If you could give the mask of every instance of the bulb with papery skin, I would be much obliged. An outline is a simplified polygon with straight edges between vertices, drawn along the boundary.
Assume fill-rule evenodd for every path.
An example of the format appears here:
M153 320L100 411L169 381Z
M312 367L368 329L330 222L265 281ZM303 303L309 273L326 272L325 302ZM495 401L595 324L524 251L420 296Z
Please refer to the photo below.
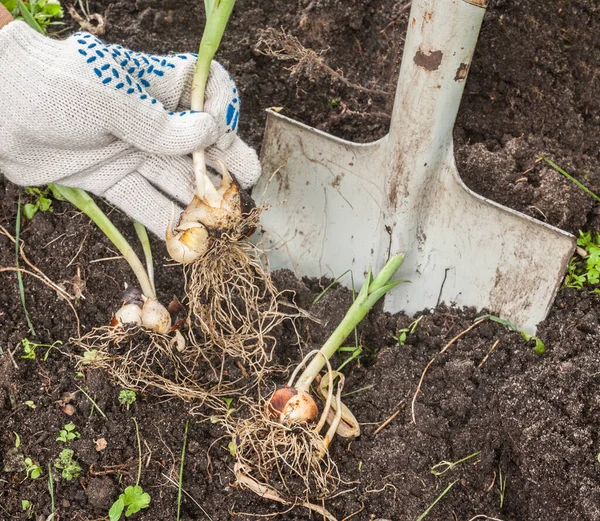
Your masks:
M124 304L115 314L110 325L115 326L128 324L137 325L142 325L142 310L140 306L136 304Z
M291 387L286 386L275 391L267 404L267 410L272 417L281 423L289 422L294 423L308 423L314 421L318 415L318 408L315 401L308 392Z
M206 228L201 224L189 222L180 224L177 228L177 233L173 233L172 222L167 226L166 235L166 246L170 256L177 262L184 264L188 264L199 260L207 250L209 245L209 234Z
M142 325L151 330L161 334L167 334L171 328L171 318L167 309L154 298L147 298L141 310L142 314Z

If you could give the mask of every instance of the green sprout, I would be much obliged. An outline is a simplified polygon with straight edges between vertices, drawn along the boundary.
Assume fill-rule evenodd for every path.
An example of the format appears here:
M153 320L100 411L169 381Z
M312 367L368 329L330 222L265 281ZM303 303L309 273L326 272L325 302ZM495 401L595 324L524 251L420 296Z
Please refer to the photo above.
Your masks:
M109 511L109 517L110 521L118 521L126 507L125 516L126 518L149 506L151 499L150 495L148 493L144 492L142 487L138 485L134 486L128 486L120 496L118 500L112 505Z
M399 329L397 335L392 337L398 344L400 346L404 346L408 335L413 335L419 323L423 319L423 315L417 319L410 323L407 328Z
M577 256L573 257L569 263L564 286L579 289L583 289L585 284L594 285L600 283L600 233L585 232L579 231L579 237L576 244L585 251L585 255L582 259ZM594 288L593 293L600 293L600 288Z
M118 399L121 404L126 406L128 411L130 407L136 400L136 393L132 390L124 389L120 391Z
M64 479L68 481L72 480L73 478L77 478L80 474L81 468L77 461L73 459L74 451L70 449L63 449L58 457L54 463L55 468L62 470L61 474Z
M29 457L24 459L24 463L26 472L26 478L31 478L32 480L36 479L40 477L42 473L42 468Z
M481 451L478 451L454 462L442 461L431 468L430 471L435 477L440 476L451 470L460 464L470 459L479 455Z
M41 32L45 33L48 26L53 25L64 25L64 23L55 20L63 18L64 14L63 10L58 0L0 0L0 1L11 13L15 19L20 19L25 21L36 28Z
M136 435L138 451L138 472L135 486L128 486L111 507L108 514L110 521L119 521L126 506L125 517L129 516L140 511L140 510L149 506L151 499L150 495L144 492L142 487L139 484L141 476L142 461L141 442L139 431L139 427L136 418L131 418L134 422L136 430ZM187 426L186 433L187 435Z
M56 441L60 441L66 443L74 440L80 438L80 433L76 431L76 426L72 422L68 422L70 423L64 425L63 429L60 430L60 433Z
M50 188L43 189L32 187L28 187L24 190L29 194L33 196L34 202L23 205L23 214L28 219L32 219L35 214L39 211L44 212L53 212L52 203L52 199L49 198L50 192Z
M37 343L29 340L27 338L23 338L21 342L23 348L24 354L20 356L23 359L28 359L32 360L36 359L36 349L42 347L46 347L48 348L45 353L42 360L45 362L47 359L51 350L62 344L62 341L58 340L50 344Z
M525 341L528 342L532 340L535 341L535 346L532 351L537 355L543 355L545 352L545 345L543 341L539 338L526 332L527 331L520 330L511 322L493 315L488 314L475 319L475 323L476 322L487 319L500 324L504 326L510 330L518 332Z

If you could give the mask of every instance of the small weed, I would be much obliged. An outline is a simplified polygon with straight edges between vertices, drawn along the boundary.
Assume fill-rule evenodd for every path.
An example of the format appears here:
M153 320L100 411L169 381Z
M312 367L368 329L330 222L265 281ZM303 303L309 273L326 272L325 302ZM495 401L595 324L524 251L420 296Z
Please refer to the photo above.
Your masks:
M80 438L80 432L76 431L76 427L71 421L63 426L63 429L60 430L60 433L56 441L60 441L66 443L74 440Z
M420 316L419 318L410 323L408 327L398 330L397 336L391 336L397 342L399 346L404 346L408 335L414 334L419 323L424 316Z
M233 397L228 397L230 398L222 398L222 399L226 406L227 407L226 418L227 420L236 410L237 409L232 406L233 402Z
M341 98L339 97L335 97L328 100L328 105L331 110L335 110L336 109L340 106L341 100Z
M124 389L120 391L118 399L121 404L126 406L126 409L129 410L130 406L135 402L137 397L135 392L132 390Z
M510 330L515 331L520 333L522 338L527 342L531 341L531 340L535 341L535 347L533 348L533 352L538 355L543 355L545 352L545 344L541 339L522 330L520 330L511 322L507 320L491 315L486 315L476 318L474 322L477 322L486 319L496 322L506 327Z
M15 437L14 447L17 449L19 448L21 444L21 440L19 435L17 432L13 431L13 433L15 436Z
M138 485L134 486L128 486L120 496L118 500L112 505L109 511L109 517L110 521L118 521L126 507L125 516L126 518L149 506L151 499L149 494L143 491L142 487Z
M28 219L32 219L35 214L39 211L44 212L53 212L52 204L52 200L47 196L51 193L49 187L43 190L33 187L26 187L26 192L35 198L33 203L28 203L23 206L23 214Z
M58 457L54 463L55 468L62 470L61 474L64 479L68 481L78 477L81 471L81 468L77 461L73 459L74 451L70 449L63 449Z
M92 405L92 407L90 411L90 418L93 414L94 409L96 409L100 414L103 418L107 419L106 415L105 414L100 408L97 403L84 389L79 386L76 386L86 397L89 400Z
M499 479L498 486L499 490L500 498L499 508L502 509L504 504L506 488L507 476L503 474L501 469L499 469Z
M582 289L586 283L592 285L600 283L600 233L584 232L580 231L577 242L578 246L586 251L586 256L581 260L577 255L570 260L564 286L578 289ZM600 289L596 288L592 291L600 294Z
M26 471L26 479L31 478L32 480L36 479L40 477L42 473L42 468L29 457L24 459L24 463Z
M36 407L35 403L31 400L28 400L23 403L28 407L32 409L35 409Z
M111 507L108 514L110 521L119 521L126 506L125 517L127 517L138 512L142 509L149 506L151 499L150 495L144 492L142 487L139 484L141 476L142 461L141 442L138 423L136 419L132 418L134 422L136 430L136 435L138 451L138 471L136 485L127 487Z
M341 347L336 351L339 353L350 353L347 359L337 368L337 372L341 372L344 367L352 361L357 358L362 354L363 350L363 346L348 346L346 347Z
M83 354L83 358L81 361L81 365L86 365L94 363L101 355L101 354L98 350L94 349L93 350L87 351Z
M28 519L32 518L34 513L33 511L33 507L30 501L22 498L21 503L22 510L26 513Z
M64 25L64 23L55 20L63 18L64 13L59 2L55 0L1 0L1 2L12 14L17 19L25 20L28 24L32 25L32 22L40 28L40 32L45 33L46 29L49 25Z
M42 359L45 362L47 359L51 350L62 344L62 341L58 340L50 344L46 344L38 343L31 341L24 337L21 342L23 349L24 354L20 358L25 359L36 360L36 349L42 347L48 347Z
M430 471L435 477L440 476L451 470L458 465L470 459L479 455L481 451L478 451L463 458L454 462L442 461L431 468Z

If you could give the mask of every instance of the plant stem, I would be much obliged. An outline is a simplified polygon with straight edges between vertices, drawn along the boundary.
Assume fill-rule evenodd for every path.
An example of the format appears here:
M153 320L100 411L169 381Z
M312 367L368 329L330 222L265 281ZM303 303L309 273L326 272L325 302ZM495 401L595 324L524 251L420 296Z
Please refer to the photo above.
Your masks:
M52 467L50 463L48 463L48 489L50 494L51 500L51 519L54 520L55 516L55 509L54 488L52 474Z
M97 409L104 419L108 419L107 418L105 414L100 408L97 404L95 400L82 388L80 386L76 385L76 386L88 399L91 403L92 405L92 413L94 408Z
M142 458L141 443L138 423L134 416L132 419L135 425L137 442L138 450L138 471L136 483L136 488L139 484L141 476L142 462Z
M17 277L19 293L21 302L24 312L26 321L29 331L35 338L36 332L30 318L26 305L24 285L21 271L16 271ZM16 256L15 265L17 269L19 268L20 246L21 216L21 199L19 195L15 229L15 254Z
M321 356L316 355L296 382L295 387L299 390L307 391L314 379L325 365L327 360L332 356L380 298L388 291L400 283L402 281L388 282L403 261L403 255L394 255L386 264L377 277L373 280L370 270L363 287L341 322L319 351Z
M178 493L177 512L177 516L176 521L180 521L181 502L183 477L184 461L185 454L187 443L187 439L189 423L189 420L186 422L184 434L183 445L180 466L179 474Z
M218 48L234 5L236 0L205 0L206 22L200 46L192 84L191 99L191 110L204 111L205 91L210 69L211 62ZM222 198L206 174L206 165L204 149L193 153L194 170L196 178L196 193L199 198L206 201L212 207L220 206Z
M142 291L145 296L149 298L155 298L155 293L149 277L142 263L125 238L86 192L80 189L68 187L56 184L51 184L51 189L75 206L92 220L103 232L119 251L128 263L133 271L140 285Z
M154 293L156 293L154 278L153 262L152 253L150 242L147 231L143 224L133 220L134 227L137 234L143 250L145 258L146 264L146 269L150 283L152 287Z

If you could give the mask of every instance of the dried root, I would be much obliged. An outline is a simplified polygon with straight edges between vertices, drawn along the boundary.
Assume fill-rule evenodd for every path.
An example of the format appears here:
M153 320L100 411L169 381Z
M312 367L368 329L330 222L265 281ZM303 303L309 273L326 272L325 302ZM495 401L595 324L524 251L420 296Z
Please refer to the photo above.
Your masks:
M328 452L326 442L315 427L298 423L283 424L275 420L264 405L250 405L250 413L247 418L239 420L236 425L232 426L236 449L237 468L244 476L262 486L268 487L284 501L292 504L307 502L311 499L324 499L334 494L341 482L337 467ZM238 482L242 486L247 485L247 478Z
M86 366L105 370L114 381L125 388L137 391L152 391L163 397L175 397L184 400L206 405L217 411L224 409L222 397L241 392L241 389L236 389L237 381L225 383L222 378L222 372L215 371L209 359L203 356L200 346L193 345L179 333L174 336L159 334L138 326L120 327L105 326L94 330L78 339L73 339L74 343L85 350L78 360L78 367Z
M272 331L296 310L290 300L275 287L270 276L265 252L245 238L244 232L239 231L213 238L213 243L204 256L189 266L187 274L187 300L194 326L201 331L207 344L212 344L225 355L241 360L254 374L260 374L271 357L276 341ZM261 210L256 208L247 216L241 228L256 227Z

